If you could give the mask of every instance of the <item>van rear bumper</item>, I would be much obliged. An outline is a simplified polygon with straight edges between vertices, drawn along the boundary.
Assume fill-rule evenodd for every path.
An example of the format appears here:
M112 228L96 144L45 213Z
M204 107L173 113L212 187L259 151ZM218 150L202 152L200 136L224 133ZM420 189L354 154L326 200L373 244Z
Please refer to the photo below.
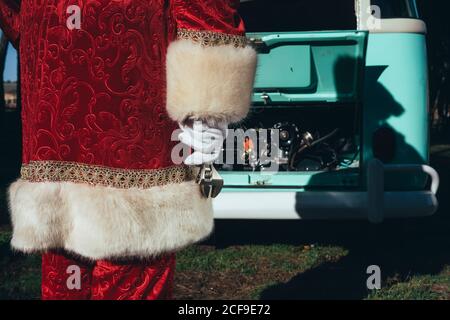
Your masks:
M367 176L368 186L367 191L308 191L302 192L254 190L250 191L240 190L228 190L220 195L213 201L215 218L220 219L332 219L366 219L373 223L380 223L387 218L421 217L433 215L439 206L436 195L439 185L439 177L437 172L431 167L424 165L384 165L377 160L372 160L367 167ZM406 172L404 171L414 172L419 171L427 173L431 179L431 188L427 191L384 191L384 174L388 172Z

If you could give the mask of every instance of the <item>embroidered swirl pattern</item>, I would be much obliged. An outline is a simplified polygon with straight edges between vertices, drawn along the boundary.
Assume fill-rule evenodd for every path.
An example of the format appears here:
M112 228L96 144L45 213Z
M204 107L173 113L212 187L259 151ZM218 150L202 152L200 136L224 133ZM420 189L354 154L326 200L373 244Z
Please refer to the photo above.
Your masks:
M41 1L25 0L22 4L22 25L20 43L22 67L23 126L24 140L23 161L65 161L132 169L154 169L173 165L170 156L173 145L170 134L178 127L167 115L165 108L165 55L170 35L165 32L168 13L163 0L148 1L140 0L92 0L88 1L66 0L45 0ZM73 4L81 6L82 30L69 30L66 26L66 7Z
M190 1L166 0L22 0L20 11L8 5L11 0L0 0L1 14L9 17L1 22L11 37L18 37L20 47L23 138L23 163L55 161L136 170L172 167L171 152L175 143L171 141L172 133L178 125L170 119L166 111L166 88L165 61L168 44L179 36L210 45L229 44L240 46L244 44L244 27L236 11L239 0L206 0ZM78 5L81 10L81 29L70 30L65 23L70 15L65 12L70 5Z
M50 251L42 255L42 282L41 291L43 300L141 300L172 299L172 294L176 257L174 253L169 253L147 261L138 260L116 261L101 260L93 262L85 261L66 252ZM70 266L79 266L81 278L80 289L69 289L67 285L69 275L67 271Z

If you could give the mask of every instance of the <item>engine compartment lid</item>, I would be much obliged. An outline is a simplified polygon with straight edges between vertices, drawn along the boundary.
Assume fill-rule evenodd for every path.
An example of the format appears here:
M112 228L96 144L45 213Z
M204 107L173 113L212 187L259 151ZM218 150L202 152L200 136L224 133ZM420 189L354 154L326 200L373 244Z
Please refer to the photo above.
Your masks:
M252 103L268 105L286 104L349 102L357 101L361 95L368 35L367 31L328 31L326 32L286 32L274 33L268 32L247 34L250 41L258 52L258 66Z

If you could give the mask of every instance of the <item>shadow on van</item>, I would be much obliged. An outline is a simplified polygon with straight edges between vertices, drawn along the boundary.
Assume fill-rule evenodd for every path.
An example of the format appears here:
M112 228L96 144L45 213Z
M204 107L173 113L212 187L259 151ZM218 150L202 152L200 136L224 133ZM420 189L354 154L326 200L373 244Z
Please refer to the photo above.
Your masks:
M316 244L320 246L341 246L348 250L348 254L336 262L326 262L293 277L290 281L267 287L260 296L261 299L364 299L370 294L366 284L368 276L366 272L368 266L375 265L381 267L382 287L386 286L394 278L396 282L407 281L412 275L431 275L440 273L450 262L449 250L450 246L450 215L446 213L450 208L450 199L446 196L450 191L450 157L447 162L434 163L441 176L442 183L438 196L441 208L434 217L397 220L388 220L380 225L372 225L364 221L217 221L214 239L218 247L247 244L280 244L303 245ZM387 123L387 118L400 116L405 110L378 80L385 67L367 67L365 83L373 88L368 97L383 101L385 107L374 110L371 114L371 120L378 126L388 127L395 135L395 147L402 150L402 156L414 163L425 162L417 151L407 143L404 136ZM340 61L335 67L340 70L353 61Z
M407 143L404 135L389 124L388 120L392 117L400 117L405 113L405 109L383 85L379 80L381 76L389 66L370 66L365 68L364 77L364 90L357 89L364 97L365 101L370 101L370 104L366 103L355 118L359 125L355 126L356 130L355 135L361 137L360 141L361 147L360 158L364 157L377 158L387 163L412 164L421 164L427 162L412 145ZM391 173L385 176L385 186L387 190L402 190L406 191L423 189L427 180L426 174L418 173ZM348 79L348 70L353 70L354 66L362 63L350 57L344 56L337 60L334 66L334 82L338 96L346 97L356 87ZM302 211L303 193L296 193L296 209L300 217L304 219L314 219L314 212ZM312 176L308 189L314 190L315 186L319 186L325 179L323 178L331 173L326 171ZM364 164L362 160L360 184L364 186ZM346 203L346 199L336 199L337 202ZM335 126L339 128L339 122Z

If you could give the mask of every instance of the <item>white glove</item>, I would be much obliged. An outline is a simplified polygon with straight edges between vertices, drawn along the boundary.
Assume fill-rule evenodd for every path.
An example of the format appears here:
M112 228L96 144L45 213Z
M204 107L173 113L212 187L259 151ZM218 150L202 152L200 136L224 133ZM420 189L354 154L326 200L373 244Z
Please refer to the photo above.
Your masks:
M194 165L211 164L219 158L223 145L223 143L228 133L227 124L225 123L220 123L215 127L211 127L206 124L199 121L195 121L192 127L180 124L179 126L184 131L178 135L179 140L186 145L192 148L195 151L184 160L185 165Z

